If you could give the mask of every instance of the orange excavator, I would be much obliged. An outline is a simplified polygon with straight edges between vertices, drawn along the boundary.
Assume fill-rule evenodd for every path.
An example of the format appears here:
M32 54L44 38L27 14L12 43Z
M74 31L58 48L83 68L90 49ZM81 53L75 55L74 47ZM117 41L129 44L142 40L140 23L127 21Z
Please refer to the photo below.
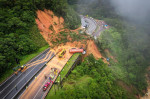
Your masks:
M17 75L19 71L24 72L27 68L27 66L25 65L21 65L23 66L18 66L14 68L13 69L15 74Z

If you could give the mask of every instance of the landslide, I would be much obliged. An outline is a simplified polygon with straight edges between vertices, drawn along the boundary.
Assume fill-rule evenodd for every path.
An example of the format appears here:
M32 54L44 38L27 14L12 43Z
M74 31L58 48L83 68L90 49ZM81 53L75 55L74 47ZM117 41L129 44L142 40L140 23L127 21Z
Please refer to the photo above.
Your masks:
M93 54L96 59L98 59L103 58L105 63L107 63L106 61L101 54L98 49L96 45L93 40L90 40L90 38L88 36L82 35L78 33L81 29L79 28L74 30L70 30L66 28L63 27L65 27L64 25L65 23L63 17L59 17L54 14L51 10L44 9L44 11L39 10L35 13L37 13L37 18L35 19L41 34L48 43L51 46L49 47L54 47L55 50L56 48L57 50L58 46L68 45L72 47L85 48L86 48L86 52L87 52L85 56L83 57L89 56L87 55ZM66 42L65 43L62 41L66 40ZM61 43L58 43L59 42Z

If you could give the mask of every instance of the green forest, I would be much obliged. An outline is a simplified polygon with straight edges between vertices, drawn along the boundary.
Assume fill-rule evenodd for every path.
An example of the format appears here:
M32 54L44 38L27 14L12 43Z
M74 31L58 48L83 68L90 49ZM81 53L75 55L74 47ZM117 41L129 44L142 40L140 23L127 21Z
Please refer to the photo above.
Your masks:
M15 66L19 65L20 61L25 55L31 54L36 51L40 48L46 46L44 45L48 45L47 43L40 34L40 33L35 22L36 15L36 11L39 9L41 10L48 9L52 10L55 14L59 16L63 16L65 20L66 26L67 27L71 29L74 29L80 26L80 21L79 17L75 11L69 6L66 0L0 0L0 21L1 19L0 26L0 74L2 77L2 74L11 69Z
M100 51L104 53L105 48L106 49L110 49L109 50L113 56L115 56L118 62L117 63L112 60L111 61L111 67L112 72L116 79L119 79L125 82L126 84L134 86L136 90L135 90L134 94L139 94L137 93L143 94L143 90L146 90L147 86L146 78L145 75L147 72L147 67L150 66L149 60L150 58L150 45L148 40L150 39L150 32L149 34L150 28L149 29L150 23L149 19L145 22L141 23L139 22L135 22L133 23L128 20L124 19L116 13L114 7L110 4L110 0L95 0L90 2L89 0L68 0L69 4L80 14L84 15L88 15L92 17L101 20L103 20L112 27L108 30L105 30L101 35L96 42L99 47Z
M128 20L124 19L116 13L114 7L110 4L109 0L92 0L94 1L86 0L23 0L0 0L0 38L0 78L9 70L16 66L20 65L20 61L27 55L31 54L43 47L48 45L41 35L39 31L35 22L36 12L39 8L41 10L48 9L52 10L58 17L61 16L65 19L65 27L72 30L78 28L81 24L79 15L87 15L100 20L104 20L111 28L102 32L100 37L95 41L101 52L105 55L105 49L107 49L112 53L110 54L116 58L117 62L114 62L113 59L110 59L110 66L107 66L101 59L97 60L91 55L85 58L83 62L80 65L76 66L69 76L63 82L63 87L57 93L46 97L58 97L58 99L70 99L74 98L76 99L80 98L97 99L133 99L140 94L140 95L144 95L144 92L148 86L145 75L147 73L147 69L150 64L149 60L150 58L150 45L148 40L150 40L150 27L150 20L143 23L133 23ZM127 90L118 85L118 81L121 81L127 85L132 87L132 93L128 92Z
M83 62L79 65L75 67L75 68L71 73L68 78L67 77L63 83L63 87L61 89L61 86L58 90L56 85L57 92L56 90L56 94L53 92L51 90L49 94L48 94L46 99L54 98L61 99L77 99L81 98L92 99L129 99L134 99L134 96L130 95L132 94L129 94L119 86L117 84L111 70L101 59L97 60L94 58L92 54L91 55L85 58Z

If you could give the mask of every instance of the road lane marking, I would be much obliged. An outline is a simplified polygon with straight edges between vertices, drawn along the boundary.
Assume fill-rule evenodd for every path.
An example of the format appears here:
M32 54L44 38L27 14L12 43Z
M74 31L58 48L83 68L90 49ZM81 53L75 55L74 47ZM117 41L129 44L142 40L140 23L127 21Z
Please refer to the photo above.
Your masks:
M46 59L47 55L52 52L50 51L49 51L46 53L42 55L46 55L44 58L33 62L29 64L26 64L26 66L33 65L38 62L40 62ZM41 58L41 57L40 56L40 58Z
M46 80L42 85L42 86L38 91L34 97L32 98L34 99L35 99L35 98L41 89L42 88L43 88L44 84L48 81Z
M18 83L20 83L31 71L36 67L36 65L30 72L21 79L16 85L17 87ZM14 86L4 97L3 99L15 88Z
M6 86L0 93L0 94L7 88L8 88L10 84L11 84L17 79L18 78L22 75L22 72L19 76L12 81L11 82L11 83L9 83L9 85ZM45 55L40 56L43 57ZM35 67L34 66L34 68L35 68ZM33 70L33 69L32 68L32 70Z
M0 87L7 81L13 76L16 74L14 74L12 75L5 81L0 85Z
M31 73L32 70L33 71L35 67L38 67L36 66L35 66L30 72L20 80L16 85L17 86L24 78L28 76L28 74ZM2 98L4 99L15 87L14 87ZM38 65L40 65L39 63Z
M44 59L40 59L42 60L38 62L27 67L29 68L35 65L38 65L36 64L43 62L41 61L46 61L48 59L46 59L48 55L51 55L51 51L48 53L47 53Z
M11 98L12 99L16 96L17 93ZM25 86L24 85L27 83L25 83L20 89L23 89L21 88ZM28 82L31 78L27 81ZM39 69L40 70L42 67ZM25 88L25 90L26 90L26 89ZM23 91L23 93L24 93L24 92ZM21 95L22 95L22 94L21 93Z
M55 56L54 51L53 53L49 55L47 60L45 61L45 65L47 63L49 58L50 58L50 60ZM16 96L17 93L11 98L12 99ZM40 70L42 68L41 66ZM27 83L29 81L28 79ZM22 88L23 87L19 88L22 89ZM23 85L24 86L26 83ZM46 63L46 61L47 61L47 62ZM23 93L24 93L24 92L23 91ZM22 95L22 94L21 93L21 95Z
M1 84L0 83L0 87L13 76L16 74L14 74L12 75L6 80ZM33 60L38 57L40 54L39 55L35 57L31 60L29 62ZM47 51L47 50L46 49L46 51ZM44 53L44 52L43 51L43 53ZM42 53L41 52L41 54L42 54ZM33 62L34 62L35 61L33 61Z

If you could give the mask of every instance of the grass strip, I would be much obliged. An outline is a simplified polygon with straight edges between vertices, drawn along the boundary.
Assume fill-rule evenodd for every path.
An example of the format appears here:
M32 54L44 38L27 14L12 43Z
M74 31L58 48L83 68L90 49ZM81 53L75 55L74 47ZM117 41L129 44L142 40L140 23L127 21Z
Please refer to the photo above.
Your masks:
M61 80L65 78L66 75L76 60L80 54L81 53L75 53L69 60L63 68L61 72L60 71L61 79ZM51 99L55 98L56 99L60 97L56 97L55 93L55 89L56 90L56 94L58 94L60 90L60 86L58 90L58 86L57 85L53 85L48 94L46 97L46 99L48 99L53 98ZM60 76L58 76L56 80L57 81L61 82L60 81ZM55 97L53 97L54 95ZM55 88L54 89L54 87L55 87Z
M26 55L21 58L20 65L22 65L26 63L36 56L49 47L49 45L45 45L47 46L42 47L35 52L31 54L27 55ZM14 73L15 72L11 69L9 69L4 72L6 73L2 73L4 74L0 76L0 83L2 83L4 81ZM14 67L15 67L15 66L14 65Z

